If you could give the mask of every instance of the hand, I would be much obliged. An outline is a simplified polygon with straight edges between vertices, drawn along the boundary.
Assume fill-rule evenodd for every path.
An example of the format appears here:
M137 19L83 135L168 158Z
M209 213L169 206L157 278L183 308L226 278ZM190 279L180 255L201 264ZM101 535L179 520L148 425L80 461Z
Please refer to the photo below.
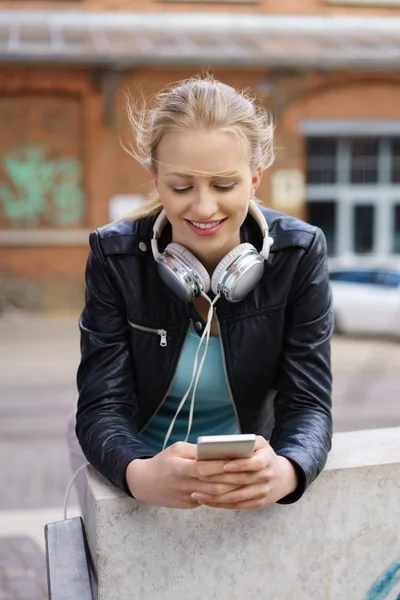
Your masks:
M197 468L199 463L196 459L196 445L183 442L177 442L152 458L144 459L136 459L130 462L126 471L126 482L133 496L140 501L172 508L196 508L201 505L191 497L194 491L217 497L229 493L237 488L239 484L199 481ZM223 467L228 461L208 461L208 473L223 475Z
M274 503L295 490L298 484L296 471L292 463L287 459L276 454L267 441L262 436L257 436L255 450L253 456L249 458L236 459L228 462L222 467L224 475L214 474L213 465L207 463L217 461L199 461L197 469L200 481L219 484L228 484L236 486L235 489L219 495L205 494L199 490L191 497L204 506L235 510L261 508Z

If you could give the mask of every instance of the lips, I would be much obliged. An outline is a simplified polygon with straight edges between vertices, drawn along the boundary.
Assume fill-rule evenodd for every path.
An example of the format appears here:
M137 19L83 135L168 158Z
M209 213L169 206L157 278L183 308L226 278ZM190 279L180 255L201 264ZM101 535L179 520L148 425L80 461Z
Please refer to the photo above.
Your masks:
M193 225L201 229L210 229L219 225L222 221L222 218L221 220L210 222L205 222L207 223L202 222L188 221Z
M225 217L224 219L212 221L203 222L199 221L193 221L186 219L186 222L192 231L201 236L207 236L212 235L218 232L222 227L226 219Z

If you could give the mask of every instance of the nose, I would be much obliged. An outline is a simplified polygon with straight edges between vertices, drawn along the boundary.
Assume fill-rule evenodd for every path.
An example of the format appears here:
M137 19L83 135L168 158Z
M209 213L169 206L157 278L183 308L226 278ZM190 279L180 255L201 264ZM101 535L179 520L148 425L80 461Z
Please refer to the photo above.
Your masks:
M194 195L194 199L192 209L195 217L201 220L208 220L213 217L216 213L218 209L218 203L212 191L208 186L206 187L199 187Z

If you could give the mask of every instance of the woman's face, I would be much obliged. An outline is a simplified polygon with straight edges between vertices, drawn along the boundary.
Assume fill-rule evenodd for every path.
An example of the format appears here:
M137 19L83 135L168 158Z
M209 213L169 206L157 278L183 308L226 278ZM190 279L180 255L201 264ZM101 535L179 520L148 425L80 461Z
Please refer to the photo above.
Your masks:
M172 240L190 250L210 271L231 250L240 243L240 228L247 215L249 200L255 193L261 178L261 168L252 173L250 162L250 149L249 144L230 131L219 129L198 129L166 133L159 145L157 154L158 170L155 181L162 203L172 227ZM222 176L217 172L228 172L231 174ZM200 176L199 171L208 174Z

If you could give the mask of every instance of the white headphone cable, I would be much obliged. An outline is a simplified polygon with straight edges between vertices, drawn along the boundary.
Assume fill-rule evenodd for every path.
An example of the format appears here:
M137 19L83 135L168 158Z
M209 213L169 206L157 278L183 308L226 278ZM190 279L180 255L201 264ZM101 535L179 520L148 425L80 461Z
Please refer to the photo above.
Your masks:
M219 299L220 295L218 294L212 302L206 294L202 293L202 296L205 297L210 304L210 307L208 312L206 325L205 330L207 332L205 338L205 346L198 370L193 389L191 401L190 406L188 424L188 428L185 440L186 442L188 440L192 426L194 410L195 402L195 395L197 387L202 371L206 357L208 348L209 341L211 333L211 324L213 316L215 302Z
M194 381L195 384L192 395L189 417L188 428L187 434L185 440L186 442L189 437L193 419L195 393L204 363L206 356L210 334L214 305L220 296L216 296L213 302L204 294L202 294L210 304L205 328L200 340L195 356L192 378L188 389L181 401L179 406L167 432L162 449L164 450L171 434L177 417L185 402L190 393ZM63 502L63 516L64 520L67 520L67 512L69 495L76 478L81 471L90 464L87 462L79 467L75 472L68 483ZM204 339L206 339L206 343L200 363L199 368L197 370L199 353L203 343Z
M195 383L192 396L189 414L188 430L184 441L187 441L189 437L193 419L195 393L204 363L206 356L210 334L214 305L220 297L219 293L212 302L206 294L202 293L201 295L211 304L208 312L206 325L200 340L194 359L192 377L190 384L180 403L173 419L171 422L166 434L163 444L162 451L166 448L168 441L170 437L177 418L187 399L192 388L193 383ZM198 358L200 350L205 339L206 339L206 343L202 357L198 369Z
M68 499L71 488L74 483L77 476L85 467L89 465L89 463L87 462L79 467L75 472L70 480L65 493L63 505L63 516L64 520L67 520L67 511Z
M192 377L189 387L182 399L165 437L162 450L164 450L168 442L177 418L187 399L194 383L189 412L188 427L186 436L184 441L188 441L193 421L195 401L195 394L207 354L210 335L211 333L211 324L213 316L214 305L220 297L219 293L212 302L206 294L200 294L209 302L210 306L207 317L206 325L198 345L194 359ZM69 495L76 478L81 471L90 464L87 462L79 467L72 476L69 482L65 493L63 505L63 519L67 520L67 511ZM205 345L204 350L200 360L200 364L198 366L198 356L205 339Z

